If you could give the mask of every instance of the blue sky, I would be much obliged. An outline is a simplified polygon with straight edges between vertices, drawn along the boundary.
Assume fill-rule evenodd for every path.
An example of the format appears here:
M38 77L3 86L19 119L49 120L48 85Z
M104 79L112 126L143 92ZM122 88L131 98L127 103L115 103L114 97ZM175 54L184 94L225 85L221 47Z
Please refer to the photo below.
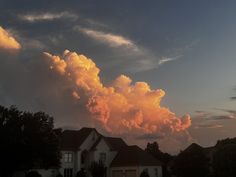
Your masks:
M92 58L101 70L101 77L104 83L108 83L121 74L126 74L135 81L146 81L153 89L162 88L166 93L161 105L168 107L179 116L187 113L191 115L193 123L189 130L190 134L196 141L205 146L213 145L217 139L235 136L236 102L232 97L236 96L236 49L236 26L235 22L236 14L235 10L236 2L232 0L224 1L214 0L183 0L175 1L167 0L163 1L159 0L142 1L138 0L115 1L103 0L99 1L91 0L82 1L78 0L60 0L56 1L50 0L35 1L29 0L0 0L0 25L12 33L23 45L23 51L19 57L22 62L32 61L37 52L49 51L56 54L60 54L66 49L84 54ZM21 95L8 92L5 88L14 87L13 83L9 84L7 74L2 70L0 88L0 103L7 106L12 104L19 105L24 109L31 109L35 111L42 109L35 100L30 104L25 104ZM224 119L216 119L217 116L224 116ZM50 114L55 112L46 109ZM112 40L106 35L112 35ZM204 136L209 133L209 137Z

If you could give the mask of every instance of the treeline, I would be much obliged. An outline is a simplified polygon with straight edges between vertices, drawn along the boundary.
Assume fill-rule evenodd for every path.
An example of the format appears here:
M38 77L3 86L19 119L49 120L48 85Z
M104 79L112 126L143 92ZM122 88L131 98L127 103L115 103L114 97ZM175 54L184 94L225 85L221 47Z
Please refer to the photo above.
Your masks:
M59 136L62 130L58 129L54 129L53 122L53 118L46 114L42 112L33 113L29 112L24 112L20 111L14 106L7 108L0 106L0 172L0 177L9 177L13 175L16 171L23 171L27 172L27 170L37 168L42 168L46 169L50 167L60 167L60 159L61 157L59 147Z
M157 143L156 142L152 143L148 143L146 150L155 157L163 162L163 177L174 177L172 176L179 177L236 177L236 138L228 138L223 140L219 140L214 147L204 148L194 143L184 150L180 152L177 156L172 156L169 154L161 152Z

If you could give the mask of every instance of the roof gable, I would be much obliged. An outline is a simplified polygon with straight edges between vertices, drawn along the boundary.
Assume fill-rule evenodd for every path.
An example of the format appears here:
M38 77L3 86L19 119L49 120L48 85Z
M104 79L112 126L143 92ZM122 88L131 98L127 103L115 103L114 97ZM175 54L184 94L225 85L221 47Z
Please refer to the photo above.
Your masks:
M135 145L136 146L126 146L126 147L121 149L113 160L111 164L111 167L131 166L158 166L162 165L162 163L146 152L139 147Z
M110 149L112 151L118 151L122 148L127 146L127 145L124 141L123 139L119 138L111 137L107 137L101 136L95 143L91 148L90 150L92 151L96 150L96 148L101 141L101 140L105 140L104 141Z
M111 149L111 150L118 151L123 148L127 146L127 145L124 141L124 140L120 138L110 137L104 137L105 141L107 142Z
M61 150L74 150L79 149L79 148L86 139L90 134L92 131L96 131L97 133L96 129L92 128L82 128L79 130L66 130L62 132L61 139L61 143L60 141L61 146Z

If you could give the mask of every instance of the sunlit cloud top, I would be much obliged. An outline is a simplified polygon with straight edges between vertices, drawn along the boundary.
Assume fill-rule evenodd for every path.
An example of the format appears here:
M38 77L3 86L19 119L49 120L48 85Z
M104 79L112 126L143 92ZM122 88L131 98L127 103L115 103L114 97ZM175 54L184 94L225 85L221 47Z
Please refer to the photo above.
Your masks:
M11 35L11 34L0 26L0 49L11 50L17 50L21 48L21 46L19 42L12 36Z

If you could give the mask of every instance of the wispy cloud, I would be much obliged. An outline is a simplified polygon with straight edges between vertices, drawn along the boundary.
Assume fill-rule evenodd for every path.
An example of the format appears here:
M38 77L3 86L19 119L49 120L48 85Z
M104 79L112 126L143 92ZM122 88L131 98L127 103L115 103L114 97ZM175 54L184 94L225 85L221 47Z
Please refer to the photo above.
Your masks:
M231 100L236 100L236 96L232 96L234 97L230 97Z
M210 112L204 111L196 111L196 115L192 117L195 117L193 118L199 121L201 120L208 121L215 121L232 120L236 120L236 110L223 109L215 108L214 109L214 110L218 110L223 112L225 113L218 114Z
M167 58L163 58L159 60L158 64L159 66L164 64L165 63L173 61L178 59L182 56L176 56L178 57L174 57L170 58L172 57Z
M36 13L20 15L19 16L20 19L26 21L30 22L45 21L50 21L63 18L68 18L74 20L76 20L78 18L78 14L77 16L76 14L65 11L66 12L54 13L47 12L45 13Z
M110 46L111 47L126 47L131 48L135 50L139 50L138 49L134 42L131 40L123 36L110 33L106 33L101 31L92 30L94 29L82 28L77 26L76 28L75 26L75 30L80 31L82 33L95 40L101 42Z
M78 25L74 27L74 30L90 38L95 41L103 44L109 47L119 49L121 54L113 56L112 57L114 60L114 57L125 58L126 63L122 62L125 65L124 70L133 73L145 71L159 68L161 66L169 62L177 60L181 57L182 57L182 53L172 57L161 57L161 58L151 51L143 46L138 45L136 42L128 38L123 35L117 34L110 32L106 32L109 28L109 26L104 24L101 25L95 21L91 20L93 21L91 21L94 26L89 28ZM99 30L96 29L99 28Z
M37 49L46 49L47 47L41 40L37 39L30 38L24 35L15 29L13 28L9 28L8 31L10 34L14 34L15 37L21 42L21 46L22 50Z
M218 128L222 128L224 126L220 124L198 124L200 125L195 125L194 129L195 127L195 129L204 128L214 129Z

